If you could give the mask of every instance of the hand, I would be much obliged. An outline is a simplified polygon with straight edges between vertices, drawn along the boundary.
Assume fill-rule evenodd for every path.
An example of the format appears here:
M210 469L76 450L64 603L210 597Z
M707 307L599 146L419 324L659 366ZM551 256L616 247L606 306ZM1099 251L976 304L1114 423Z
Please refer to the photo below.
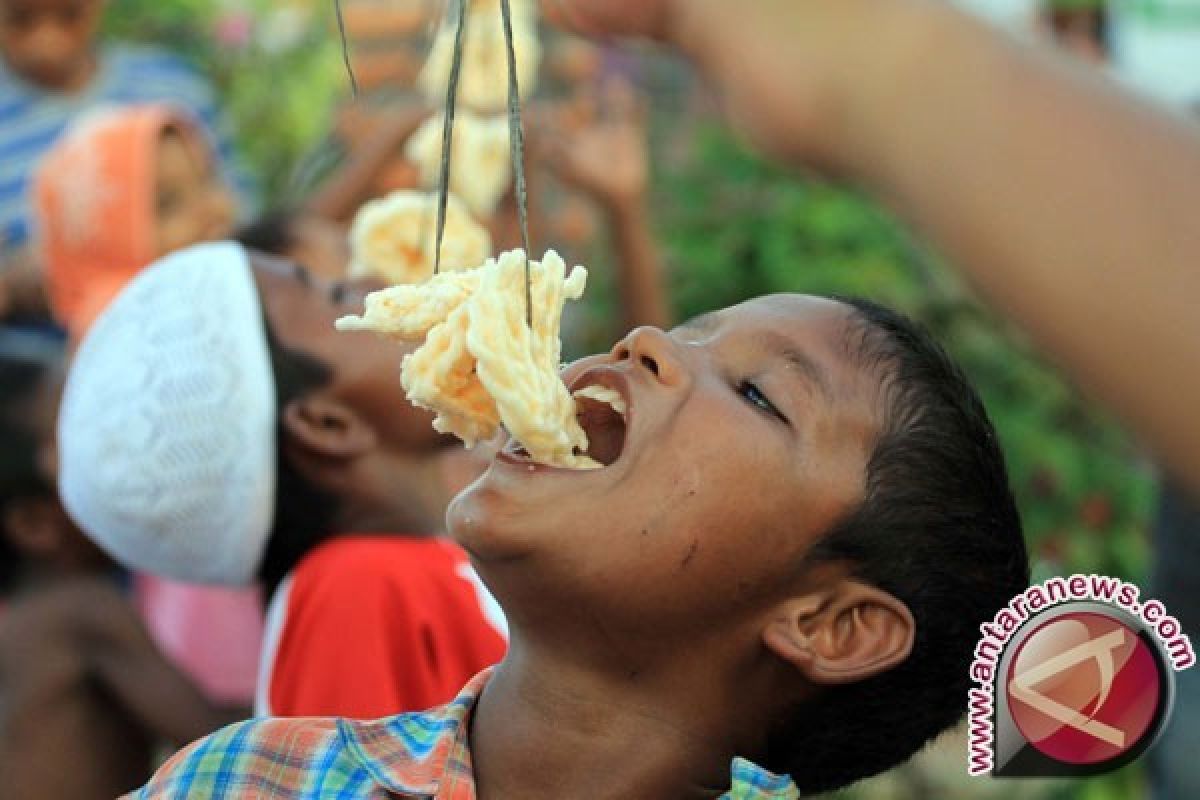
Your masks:
M558 136L539 138L533 145L534 154L566 183L589 195L608 208L620 208L640 201L645 194L649 173L644 108L629 82L614 80L604 87L598 102L596 97L585 98L581 108L571 109L559 115ZM567 117L575 117L573 125Z

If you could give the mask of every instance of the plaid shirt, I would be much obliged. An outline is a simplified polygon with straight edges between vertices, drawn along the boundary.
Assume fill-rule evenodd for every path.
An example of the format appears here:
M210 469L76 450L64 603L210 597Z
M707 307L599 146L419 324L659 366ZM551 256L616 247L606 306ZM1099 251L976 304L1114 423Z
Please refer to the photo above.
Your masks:
M381 800L399 798L430 800L476 800L467 731L469 716L492 671L488 670L473 678L452 703L424 713L408 713L373 721L320 718L282 718L253 720L230 726L185 748L168 761L145 788L127 797L142 800L252 798L338 798L342 800ZM739 757L732 764L732 787L723 800L792 800L800 796L790 779L774 775Z

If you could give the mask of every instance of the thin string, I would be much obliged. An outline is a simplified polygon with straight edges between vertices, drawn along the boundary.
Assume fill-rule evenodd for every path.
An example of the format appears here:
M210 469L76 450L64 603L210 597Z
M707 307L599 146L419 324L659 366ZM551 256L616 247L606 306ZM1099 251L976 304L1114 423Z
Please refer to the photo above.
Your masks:
M344 20L341 0L334 0L335 13L341 44L343 60L350 81L353 97L357 99L359 91L355 74L351 62L347 35Z
M459 0L457 25L445 108L439 183L437 216L435 240L435 252L434 275L439 273L449 187L451 152L453 140L453 129L467 19L467 7L469 0Z
M524 142L514 40L512 26L510 0L501 0L501 6L507 51L508 71L508 115L511 156L513 163L517 209L524 254L526 323L532 329L532 313L530 248L528 227L527 188L524 164Z

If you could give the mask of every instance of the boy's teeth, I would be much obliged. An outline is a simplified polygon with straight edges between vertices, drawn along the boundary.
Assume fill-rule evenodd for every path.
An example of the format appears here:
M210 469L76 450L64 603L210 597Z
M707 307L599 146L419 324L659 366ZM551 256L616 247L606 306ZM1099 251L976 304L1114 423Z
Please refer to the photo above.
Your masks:
M609 405L615 412L624 417L627 409L626 403L619 393L612 389L597 384L593 384L584 387L574 392L572 396L586 398Z

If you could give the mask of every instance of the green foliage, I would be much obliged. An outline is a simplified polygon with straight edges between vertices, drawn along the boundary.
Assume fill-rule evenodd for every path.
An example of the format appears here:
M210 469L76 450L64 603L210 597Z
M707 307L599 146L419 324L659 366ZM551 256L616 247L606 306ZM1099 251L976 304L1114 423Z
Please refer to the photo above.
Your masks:
M1013 483L1040 572L1096 571L1139 580L1146 575L1146 528L1152 502L1152 478L1125 435L1104 415L1085 401L1057 372L1038 359L1014 332L984 310L939 262L915 245L892 219L854 192L781 172L753 158L716 130L701 130L695 138L694 153L684 168L662 178L658 203L661 233L672 262L675 298L681 318L770 292L863 295L898 308L927 324L960 361L983 395L1008 455Z

